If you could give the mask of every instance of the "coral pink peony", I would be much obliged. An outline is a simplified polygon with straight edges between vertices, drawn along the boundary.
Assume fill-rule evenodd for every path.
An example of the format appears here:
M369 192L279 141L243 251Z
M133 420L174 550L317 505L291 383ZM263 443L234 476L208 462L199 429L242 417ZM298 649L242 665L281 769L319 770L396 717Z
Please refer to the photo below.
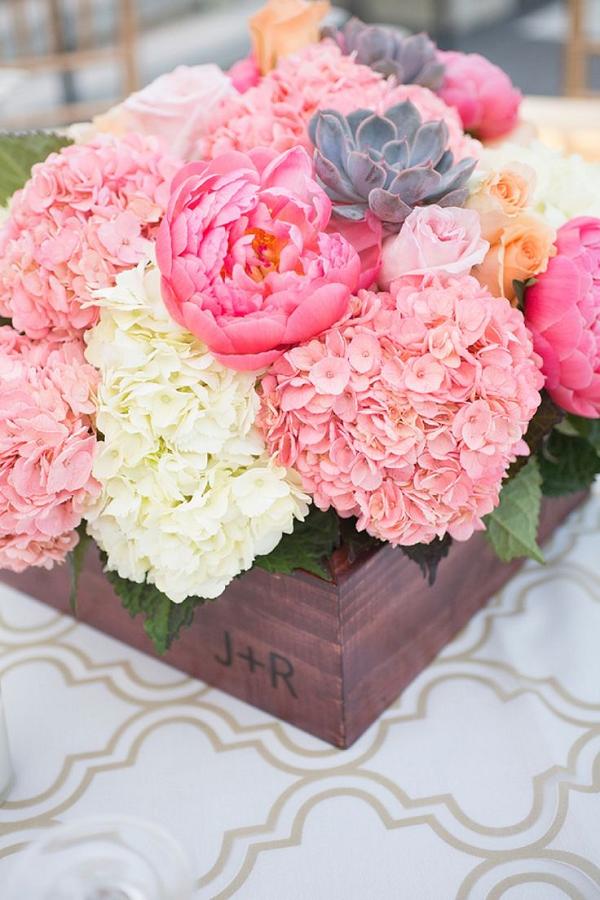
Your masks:
M481 139L493 139L509 133L516 127L522 95L514 86L506 73L480 54L465 54L454 51L438 53L445 67L444 81L439 93L442 99L450 106L455 107L458 111L465 129Z
M262 149L247 156L233 151L208 163L195 163L183 168L173 183L173 193L157 238L157 261L162 274L163 298L173 318L203 340L219 361L235 369L253 370L269 364L285 349L323 331L343 316L359 279L360 265L357 253L340 234L326 232L332 204L313 178L311 159L301 147L278 156Z
M161 138L170 152L184 159L188 158L213 110L223 97L234 94L234 87L231 80L216 64L207 64L194 66L180 66L171 72L162 75L141 90L132 94L122 102L94 120L94 126L100 131L122 136L129 132Z
M112 285L116 273L135 264L148 253L168 200L170 180L181 165L177 160L160 152L155 139L131 134L121 141L104 134L89 144L69 146L33 167L32 176L25 188L13 197L10 216L0 233L0 314L11 318L15 328L33 337L78 335L96 322L97 311L93 304L93 290Z
M478 155L479 144L463 132L458 114L428 89L417 85L397 85L369 67L356 63L352 56L345 56L334 42L325 40L280 61L276 69L266 75L257 86L246 91L243 95L226 98L215 111L198 146L197 155L208 159L232 149L248 152L256 146L268 146L280 152L300 144L312 151L312 145L308 136L308 123L318 109L333 109L345 115L359 108L371 109L380 113L400 102L410 98L426 121L445 120L449 131L449 147L457 159Z
M536 351L543 357L543 371L546 377L546 388L555 402L569 412L592 418L600 418L600 218L581 217L572 220L558 229L557 244L557 255L549 261L547 269L526 292L525 313L527 323L533 334Z
M404 276L426 276L443 273L458 275L468 274L474 265L482 262L489 247L488 242L481 239L481 229L479 217L476 211L452 207L444 208L434 205L414 209L409 215L399 233L386 239L384 244L381 270L379 276L379 285L388 291L395 280Z
M462 541L482 526L481 518L495 507L506 468L516 455L529 452L522 438L538 405L543 378L521 313L503 299L493 298L469 275L431 280L417 291L407 285L395 296L360 291L351 314L320 337L284 353L262 380L262 403L258 421L270 450L281 464L296 468L318 508L334 507L341 516L358 516L357 527L397 546L428 542L447 533Z
M94 369L85 363L81 344L77 341L57 342L43 340L32 341L5 325L0 330L0 567L20 571L28 565L51 565L54 560L60 560L78 541L72 532L80 522L86 505L100 489L92 476L92 465L96 441L90 430L94 405L92 393L97 377Z

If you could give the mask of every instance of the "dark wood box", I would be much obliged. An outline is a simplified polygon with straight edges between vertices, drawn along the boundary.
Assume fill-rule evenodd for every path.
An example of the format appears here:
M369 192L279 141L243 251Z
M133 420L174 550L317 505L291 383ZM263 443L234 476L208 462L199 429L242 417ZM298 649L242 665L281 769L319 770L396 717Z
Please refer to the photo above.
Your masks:
M273 714L341 748L348 748L520 566L501 564L481 533L467 542L454 544L447 559L441 563L435 585L429 588L416 565L399 551L386 547L364 559L330 583L305 573L279 577L256 569L234 582L219 600L198 609L193 624L163 658L173 666ZM78 617L85 622L149 654L155 654L139 620L130 619L102 574L99 559L90 552L80 583ZM66 565L50 571L31 570L19 576L0 571L1 579L62 611L68 613L69 575ZM544 502L540 539L545 540L586 495L580 494Z

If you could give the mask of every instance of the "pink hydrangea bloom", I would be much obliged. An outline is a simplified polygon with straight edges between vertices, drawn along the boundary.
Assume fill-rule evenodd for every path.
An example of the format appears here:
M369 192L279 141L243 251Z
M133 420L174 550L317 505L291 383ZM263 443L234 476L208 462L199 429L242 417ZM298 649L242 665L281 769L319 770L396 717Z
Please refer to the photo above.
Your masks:
M72 340L62 342L43 340L33 341L19 334L8 325L0 328L0 567L19 571L30 565L51 565L53 561L62 559L78 540L73 531L80 522L87 503L98 494L99 487L91 475L96 442L91 430L91 417L94 411L93 392L97 377L94 369L85 362L81 342Z
M473 277L467 275L431 280L420 290L406 285L395 296L360 291L351 314L320 337L286 352L271 368L262 381L262 405L258 421L271 452L281 464L298 469L305 487L321 510L332 506L341 516L358 516L357 528L398 546L426 542L447 533L462 541L482 526L481 518L496 506L502 479L511 460L528 451L522 438L539 402L543 379L522 314L502 298L493 298Z
M308 123L318 109L334 109L345 115L359 108L373 109L379 113L408 98L417 106L425 121L443 120L447 123L450 136L449 145L457 159L477 154L479 144L463 134L458 114L428 89L417 85L398 86L367 66L356 63L353 57L344 55L336 44L328 40L312 44L297 53L284 59L254 87L239 96L225 98L206 127L205 135L198 147L198 156L209 158L232 149L247 152L258 146L268 146L280 152L300 144L312 150L307 128Z
M0 233L0 313L12 319L14 327L33 337L77 335L95 323L98 311L91 305L93 289L111 286L116 273L137 263L149 250L168 200L170 181L180 165L177 159L165 156L154 138L130 135L121 140L108 136L99 137L89 144L69 146L33 167L31 180L12 200L10 217Z
M331 215L331 201L313 178L312 163L304 148L296 148L278 156L265 149L246 155L232 151L208 163L193 163L183 168L173 183L173 193L157 238L157 261L162 274L162 295L173 318L202 340L222 363L238 370L254 370L270 364L282 351L328 328L345 314L360 274L360 261L355 249L338 233L325 233Z
M566 411L590 418L600 418L600 220L592 217L579 217L568 222L557 231L557 255L549 261L546 272L537 276L534 285L527 290L525 308L526 321L533 334L536 349L543 358L547 389L554 401Z

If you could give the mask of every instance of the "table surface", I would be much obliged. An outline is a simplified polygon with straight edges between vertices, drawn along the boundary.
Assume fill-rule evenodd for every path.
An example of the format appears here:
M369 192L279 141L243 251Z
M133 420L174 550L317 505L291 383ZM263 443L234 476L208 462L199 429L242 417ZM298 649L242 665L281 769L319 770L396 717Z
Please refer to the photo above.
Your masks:
M22 846L55 824L99 814L132 814L163 824L187 850L197 879L196 898L389 900L504 899L600 898L600 589L598 579L600 498L598 494L557 532L547 550L547 567L529 564L489 605L349 751L337 751L303 733L131 649L9 588L0 588L0 671L17 778L10 800L0 809L0 886Z

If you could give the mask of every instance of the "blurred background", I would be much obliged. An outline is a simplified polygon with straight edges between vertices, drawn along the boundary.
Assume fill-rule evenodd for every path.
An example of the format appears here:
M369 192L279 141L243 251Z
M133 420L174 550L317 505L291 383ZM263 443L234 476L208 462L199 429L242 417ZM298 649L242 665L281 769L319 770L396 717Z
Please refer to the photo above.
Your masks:
M35 0L0 0L0 128L46 127L85 119L179 63L194 64L212 61L226 67L249 51L246 17L262 5L262 0ZM583 99L600 90L600 0L379 0L340 0L333 14L339 22L352 13L366 21L395 24L412 31L428 30L443 48L482 53L505 69L523 93L536 97L526 105L552 142L567 141L586 155L599 155L600 100ZM566 104L547 99L562 96L580 98Z

